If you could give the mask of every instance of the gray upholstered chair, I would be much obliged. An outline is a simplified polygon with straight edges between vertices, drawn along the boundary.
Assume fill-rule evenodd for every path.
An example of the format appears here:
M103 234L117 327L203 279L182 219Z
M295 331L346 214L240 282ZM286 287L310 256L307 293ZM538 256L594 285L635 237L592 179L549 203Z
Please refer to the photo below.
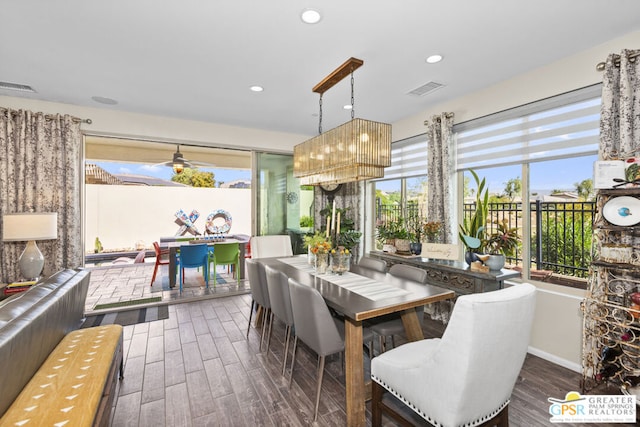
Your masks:
M290 384L293 377L296 357L296 351L298 339L302 340L307 346L317 353L319 359L317 375L317 382L314 415L314 421L316 421L323 378L325 361L325 356L344 351L345 346L344 337L344 322L332 316L322 296L316 289L301 284L293 279L289 278L290 293L296 332L294 340Z
M512 391L526 356L535 307L535 287L527 282L501 290L458 297L449 323L441 339L430 339L404 344L373 359L371 366L371 376L373 380L372 421L373 426L380 426L382 410L399 422L402 417L383 401L383 392L389 391L429 423L439 426L508 426L508 405Z
M395 335L403 335L405 331L402 321L399 314L395 313L371 320L368 324L371 330L379 337L380 349L381 353L386 351L386 347L387 337L391 337L392 347L395 347ZM389 277L390 281L404 280L408 280L422 284L426 284L427 280L427 274L426 270L408 265L400 264L395 264L389 270ZM421 324L423 323L424 315L424 306L416 307L416 313Z
M387 268L387 263L383 260L367 257L362 257L357 264L352 264L350 269L353 273L369 277L375 279L381 278L382 276L386 274Z
M285 375L289 347L292 330L294 325L294 321L288 282L288 277L280 271L270 266L265 266L266 279L271 307L271 315L269 321L267 348L267 357L268 354L272 331L273 317L276 317L285 324L285 340L284 353L282 367L282 375Z
M253 311L259 307L262 307L262 316L260 348L261 351L265 335L265 330L267 326L267 318L269 315L271 306L267 289L265 269L258 261L251 259L246 259L245 262L247 278L248 278L252 295L252 302L248 328L247 331L247 339L249 333Z
M289 235L268 235L266 236L254 236L250 238L251 258L257 258L279 257L286 256L292 256L293 254L291 240Z

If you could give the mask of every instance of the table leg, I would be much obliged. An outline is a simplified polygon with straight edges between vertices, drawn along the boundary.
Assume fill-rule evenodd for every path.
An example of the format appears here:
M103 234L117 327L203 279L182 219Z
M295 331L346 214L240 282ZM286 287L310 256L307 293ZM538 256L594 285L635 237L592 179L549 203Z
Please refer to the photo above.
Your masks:
M365 400L364 367L362 327L362 322L346 318L345 321L345 372L346 394L346 406L347 426L366 426Z
M177 247L171 247L170 249L169 260L170 258L169 265L169 284L170 288L171 288L175 287L176 283L176 260L175 262L177 251Z
M417 314L414 308L412 308L402 312L401 317L407 338L410 341L414 341L423 340L424 336L421 325L418 318Z

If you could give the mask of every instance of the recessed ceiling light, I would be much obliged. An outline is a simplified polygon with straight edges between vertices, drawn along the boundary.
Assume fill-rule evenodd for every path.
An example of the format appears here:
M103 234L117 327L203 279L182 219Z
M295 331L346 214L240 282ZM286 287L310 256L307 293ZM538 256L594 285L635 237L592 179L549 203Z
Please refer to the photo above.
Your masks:
M91 99L96 102L99 103L107 105L115 105L119 103L116 100L109 98L97 96L93 96Z
M354 107L350 104L346 104L348 105L345 105L344 104L343 109L348 110L350 110Z
M303 22L310 24L314 24L318 23L321 19L321 15L320 14L317 10L311 9L305 9L301 14L301 18Z
M427 58L426 61L428 63L433 64L441 61L444 58L440 55L439 55L435 54L437 55L432 55Z
M261 92L265 89L263 87L258 85L255 85L250 87L250 90L254 92Z

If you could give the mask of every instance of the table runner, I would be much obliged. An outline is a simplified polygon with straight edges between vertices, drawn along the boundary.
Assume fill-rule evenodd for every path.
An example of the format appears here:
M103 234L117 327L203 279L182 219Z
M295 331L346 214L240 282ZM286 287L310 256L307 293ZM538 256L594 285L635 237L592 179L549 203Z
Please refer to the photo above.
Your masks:
M405 290L383 282L349 272L346 272L341 275L332 273L316 274L313 266L308 263L307 256L299 256L301 257L279 258L278 260L315 276L336 285L362 296L373 301L392 298L406 295L410 293Z

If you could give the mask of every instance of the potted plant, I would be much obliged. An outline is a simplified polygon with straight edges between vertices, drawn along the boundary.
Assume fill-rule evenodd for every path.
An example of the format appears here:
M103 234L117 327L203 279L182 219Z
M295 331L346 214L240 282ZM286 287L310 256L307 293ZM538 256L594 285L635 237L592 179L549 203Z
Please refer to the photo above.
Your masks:
M393 235L395 239L394 244L397 252L406 253L404 254L410 253L410 234L406 226L404 218L401 217L396 220L391 222L391 228L393 231Z
M442 230L442 223L439 221L428 221L422 224L422 230L427 242L432 243L436 243L440 238L440 234Z
M407 217L406 222L409 232L410 248L410 252L415 255L421 254L422 250L422 242L423 232L424 218L414 211Z
M395 231L390 224L383 220L378 220L376 224L376 239L378 243L382 248L384 252L395 253Z
M465 259L468 264L477 260L477 253L481 253L484 249L486 225L488 210L489 191L486 185L486 178L480 180L475 171L471 170L470 171L477 185L476 200L475 205L476 209L470 217L464 219L462 224L459 225L459 235L460 239L467 249L465 255Z
M485 248L490 254L489 258L484 264L489 266L490 270L499 270L504 266L506 256L513 256L515 253L520 243L520 238L515 227L510 227L507 218L500 221L496 221L496 230L490 235L485 244Z
M308 256L308 263L313 265L315 262L315 254L311 248L317 247L323 244L327 241L326 235L319 231L314 234L309 234L305 235L303 239L304 243L307 248Z

